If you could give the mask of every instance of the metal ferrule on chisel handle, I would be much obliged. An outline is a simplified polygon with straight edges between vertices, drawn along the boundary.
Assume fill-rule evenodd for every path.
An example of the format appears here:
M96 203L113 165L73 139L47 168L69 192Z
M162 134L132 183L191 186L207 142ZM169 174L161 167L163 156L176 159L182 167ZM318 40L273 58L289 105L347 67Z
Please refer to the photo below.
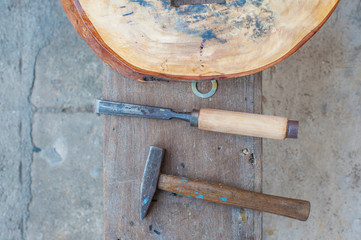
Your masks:
M190 125L193 127L198 127L198 126L199 110L194 110L196 109L192 110L191 114L190 115Z

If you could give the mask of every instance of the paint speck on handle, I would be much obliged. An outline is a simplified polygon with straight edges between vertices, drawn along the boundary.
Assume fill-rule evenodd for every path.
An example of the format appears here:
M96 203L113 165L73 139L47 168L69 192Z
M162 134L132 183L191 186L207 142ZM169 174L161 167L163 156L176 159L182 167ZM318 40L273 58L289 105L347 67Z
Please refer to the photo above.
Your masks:
M149 196L145 196L147 197L143 200L143 203L144 205L148 203L149 201Z
M227 201L227 197L224 197L220 199L223 201Z
M197 199L203 199L203 195L199 195L199 196L194 197Z

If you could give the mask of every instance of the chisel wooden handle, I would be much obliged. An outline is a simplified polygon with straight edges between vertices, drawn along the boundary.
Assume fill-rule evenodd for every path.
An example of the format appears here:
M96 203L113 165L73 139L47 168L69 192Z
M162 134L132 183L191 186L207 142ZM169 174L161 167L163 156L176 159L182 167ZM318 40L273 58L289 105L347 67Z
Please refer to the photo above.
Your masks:
M290 121L286 118L282 117L264 115L229 111L213 109L200 109L198 117L198 128L204 130L242 135L276 139L297 138L298 128L298 121Z
M159 178L158 188L162 190L172 192L187 197L191 197L215 203L244 208L267 212L292 218L304 221L308 218L310 210L310 202L302 200L281 197L248 191L225 185L189 179L181 177L172 176L161 174Z

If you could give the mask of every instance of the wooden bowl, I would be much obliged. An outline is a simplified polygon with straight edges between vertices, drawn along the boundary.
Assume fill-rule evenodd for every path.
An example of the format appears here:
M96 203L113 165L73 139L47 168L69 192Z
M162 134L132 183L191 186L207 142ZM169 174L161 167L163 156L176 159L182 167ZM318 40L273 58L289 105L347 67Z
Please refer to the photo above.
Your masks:
M144 81L159 81L163 80L192 81L233 78L256 73L274 65L292 54L314 35L331 15L340 0L228 0L223 4L212 3L207 4L172 6L178 1L189 3L196 3L223 0L61 0L66 14L77 31L98 56L121 74L129 78Z

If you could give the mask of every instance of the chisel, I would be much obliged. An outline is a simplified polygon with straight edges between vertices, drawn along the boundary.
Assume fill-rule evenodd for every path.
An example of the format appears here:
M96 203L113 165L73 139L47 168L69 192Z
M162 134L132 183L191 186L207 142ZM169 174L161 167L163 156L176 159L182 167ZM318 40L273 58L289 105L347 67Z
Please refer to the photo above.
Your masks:
M105 114L149 118L169 120L173 118L189 121L191 126L204 130L233 134L250 136L275 139L297 138L298 132L298 121L292 121L282 117L257 114L222 110L202 108L199 110L193 110L192 112L184 113L175 112L170 109L140 105L131 104L101 100L96 100L95 107L95 112L101 114Z

